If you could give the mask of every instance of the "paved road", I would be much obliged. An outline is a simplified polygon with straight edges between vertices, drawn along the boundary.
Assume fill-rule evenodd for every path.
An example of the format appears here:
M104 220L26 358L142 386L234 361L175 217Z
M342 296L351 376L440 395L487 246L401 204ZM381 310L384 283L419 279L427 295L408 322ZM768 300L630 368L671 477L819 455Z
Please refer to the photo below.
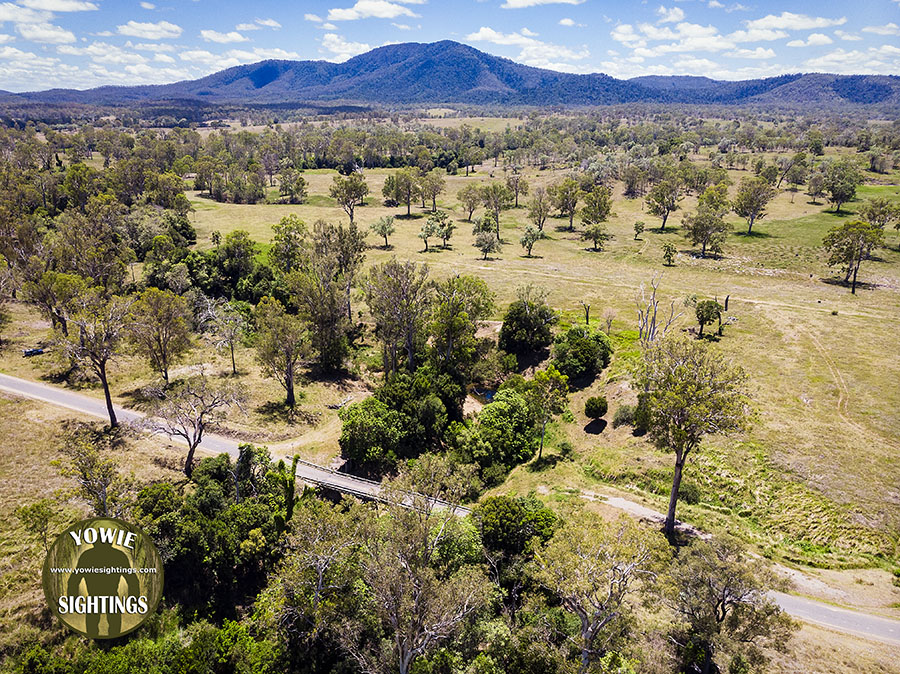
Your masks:
M85 414L103 419L108 419L108 414L103 400L37 382L0 374L0 391L39 400ZM339 473L315 464L304 462L298 464L297 477L312 484L318 484L343 492L370 498L377 498L380 485L374 482ZM199 449L216 454L225 453L237 458L239 443L231 439L213 434L205 434ZM116 413L120 423L140 423L144 418L143 414L115 405ZM173 441L184 444L183 439L172 437Z
M840 608L805 598L781 593L772 593L781 608L796 618L843 632L880 640L900 646L900 621ZM101 400L36 382L0 374L0 391L39 400L103 419L107 418L105 403ZM301 461L298 465L297 476L308 483L317 484L343 492L375 499L379 498L380 484L337 472L315 464ZM230 439L210 434L204 438L200 448L215 453L224 452L236 457L238 453L238 443ZM609 505L631 512L637 507L642 515L652 519L661 514L623 499L593 495L595 500L602 500ZM116 412L121 421L138 422L144 417L140 413L116 406ZM468 512L463 508L458 508L458 512Z

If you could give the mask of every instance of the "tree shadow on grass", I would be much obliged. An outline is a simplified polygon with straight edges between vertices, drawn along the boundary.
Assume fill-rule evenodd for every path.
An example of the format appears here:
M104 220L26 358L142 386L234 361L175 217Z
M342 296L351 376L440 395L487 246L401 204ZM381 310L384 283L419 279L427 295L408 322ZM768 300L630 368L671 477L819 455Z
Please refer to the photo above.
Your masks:
M607 420L601 419L596 419L591 421L585 425L583 430L588 434L594 435L598 435L604 431L608 424Z
M313 424L317 419L316 415L310 412L303 410L295 405L294 407L290 407L283 401L270 401L257 406L253 411L261 416L266 422L278 422L290 425L305 424Z
M845 282L843 278L835 277L825 278L821 276L820 281L826 284L845 288L849 290L851 287L851 282ZM856 286L857 290L875 290L878 286L878 284L859 280L857 280Z
M734 232L734 236L741 237L747 239L759 239L780 238L765 231L756 231L748 232L743 230L738 232Z
M395 220L416 220L424 218L428 214L420 213L412 213L408 215L407 214L403 214L395 216Z
M527 470L532 473L545 471L554 467L558 464L565 461L564 457L558 454L544 454L539 458L535 459L526 465Z

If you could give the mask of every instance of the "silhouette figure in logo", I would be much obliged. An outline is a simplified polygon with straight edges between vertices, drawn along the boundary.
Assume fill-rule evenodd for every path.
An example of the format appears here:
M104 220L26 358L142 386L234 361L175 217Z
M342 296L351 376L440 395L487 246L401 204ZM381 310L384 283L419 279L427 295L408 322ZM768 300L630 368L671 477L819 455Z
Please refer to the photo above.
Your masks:
M71 574L68 580L68 596L77 596L81 580L84 580L88 597L93 596L118 597L120 580L124 577L127 585L127 595L138 595L140 591L138 581L134 573L86 573L81 572ZM131 567L131 561L125 553L115 548L110 543L98 541L94 545L80 554L76 566L80 568ZM116 634L121 630L122 613L110 611L106 612L108 627L106 634L101 635L99 627L101 612L86 613L86 632L89 637L94 638Z

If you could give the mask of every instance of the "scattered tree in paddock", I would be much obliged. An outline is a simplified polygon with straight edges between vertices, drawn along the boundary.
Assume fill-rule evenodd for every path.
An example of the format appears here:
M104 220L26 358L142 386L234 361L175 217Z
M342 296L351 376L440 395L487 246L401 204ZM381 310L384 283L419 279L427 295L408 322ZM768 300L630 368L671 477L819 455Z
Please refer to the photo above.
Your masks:
M532 225L528 225L520 239L520 244L526 251L527 257L532 257L532 249L536 242L543 238L543 233L536 227Z
M460 189L457 196L463 209L467 214L467 221L471 222L472 218L474 212L482 202L481 188L475 184L468 184Z
M447 213L443 211L435 211L427 220L433 224L434 231L434 235L441 239L443 248L448 248L450 239L456 228L455 224Z
M127 319L129 338L137 352L148 359L152 367L162 376L165 383L169 383L169 366L191 348L191 331L189 321L189 308L186 299L169 291L151 287L146 289L132 305Z
M665 231L666 224L670 214L679 209L679 203L683 198L681 182L676 178L667 178L655 184L650 190L646 198L646 204L648 208L648 213L661 218L661 230Z
M823 189L829 196L829 201L833 206L836 213L841 212L842 205L853 200L856 195L857 188L863 181L863 177L855 161L847 158L843 158L824 162L823 181Z
M91 437L91 433L77 432L62 447L63 458L53 461L52 465L57 467L61 476L73 479L76 485L73 493L87 503L92 515L99 517L122 517L126 515L133 501L133 482L122 475L117 460L111 457L107 447L102 446L103 442Z
M550 214L552 207L552 200L546 189L540 186L534 189L533 195L527 205L528 217L531 222L539 231L543 231L545 223Z
M428 252L429 248L429 239L437 235L437 223L432 218L428 218L421 226L418 238L422 239L424 244L424 252Z
M342 207L347 214L351 224L354 222L354 215L356 207L362 203L369 190L368 186L362 173L358 172L353 172L348 177L335 176L329 192L330 196Z
M578 202L582 194L580 185L577 179L570 176L557 183L554 183L548 190L552 206L563 216L568 217L569 223L569 231L574 231L574 217L577 212Z
M768 204L777 194L777 190L764 180L760 178L744 178L741 182L733 204L734 212L739 216L745 218L748 224L747 234L751 234L754 224L766 216L766 208Z
M676 507L684 468L691 453L699 449L700 442L706 435L736 431L745 428L748 422L748 408L745 390L746 376L742 369L729 364L720 353L711 350L706 343L687 339L682 336L667 336L652 342L644 352L641 370L637 380L639 389L645 393L650 416L649 433L659 449L675 453L675 469L664 529L669 536L674 533Z
M825 238L823 244L828 254L828 265L833 266L840 266L844 275L844 283L851 283L851 293L855 294L859 269L862 261L870 258L873 251L883 245L884 237L884 231L879 227L860 220L855 220L831 228Z
M512 204L512 194L506 185L498 182L493 182L484 185L481 189L482 202L486 210L492 214L497 227L496 232L497 239L500 240L500 233L499 224L501 211L510 208Z
M254 311L255 334L254 341L258 359L266 373L277 380L286 392L286 405L292 409L296 403L294 387L300 361L308 355L308 339L306 331L300 319L287 313L281 303L275 298L263 297L257 305Z
M525 390L526 399L535 411L541 431L540 441L537 460L541 459L545 438L547 424L556 416L563 413L566 409L568 404L568 377L560 373L554 364L550 363L545 370L537 370Z
M662 246L663 257L665 266L674 266L674 262L677 254L677 249L675 245L670 242L665 242Z
M900 202L884 197L877 197L865 200L858 210L858 214L861 220L881 229L886 230L892 226L900 230Z
M513 173L506 178L506 186L510 192L514 195L514 208L519 208L519 196L528 196L529 190L529 183L520 173Z
M644 232L645 228L645 223L642 221L635 222L633 227L634 231L634 240L637 241L642 233Z
M390 248L389 239L390 236L395 233L394 216L383 216L369 226L374 235L384 238L384 244L383 248L386 250Z
M696 303L695 313L699 326L698 338L702 338L705 326L717 322L721 323L721 319L724 309L716 300L702 300Z
M483 260L487 260L489 254L500 251L500 244L495 234L491 232L479 232L476 236L474 245L483 255Z
M420 192L423 200L431 201L431 210L433 214L437 210L436 199L445 189L446 182L439 169L434 169L420 178Z

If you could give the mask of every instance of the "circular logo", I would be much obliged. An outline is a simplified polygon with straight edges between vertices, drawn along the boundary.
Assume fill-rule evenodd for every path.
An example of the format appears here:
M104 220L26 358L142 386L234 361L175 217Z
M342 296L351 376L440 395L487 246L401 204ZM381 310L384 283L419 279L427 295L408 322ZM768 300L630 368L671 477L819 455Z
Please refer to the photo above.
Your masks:
M45 595L51 610L66 626L87 637L98 639L115 638L133 631L149 618L155 610L161 597L163 585L163 567L161 559L150 537L133 524L114 518L96 517L75 523L62 532L50 548L43 567L42 582Z

